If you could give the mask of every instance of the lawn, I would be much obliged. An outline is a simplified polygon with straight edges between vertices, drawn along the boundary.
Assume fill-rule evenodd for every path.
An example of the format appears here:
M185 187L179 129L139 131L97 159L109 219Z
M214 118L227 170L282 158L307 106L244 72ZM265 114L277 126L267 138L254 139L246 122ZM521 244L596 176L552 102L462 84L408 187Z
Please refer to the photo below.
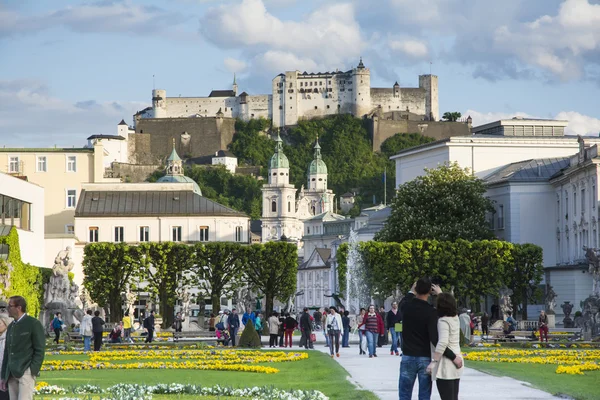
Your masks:
M474 361L470 360L466 362L467 366L495 376L508 376L526 382L539 389L557 395L566 395L577 400L597 400L600 396L598 383L600 382L600 371L585 371L583 375L577 374L556 374L558 365L567 365L571 362L575 362L575 357L570 357L572 361L568 361L567 357L550 364L545 364L541 362L546 358L543 354L544 350L539 352L543 355L532 355L531 358L539 359L541 363L521 363L490 361ZM577 354L593 355L589 362L598 363L597 351L577 350ZM547 350L548 357L553 358L554 350ZM468 349L467 353L480 350Z
M39 380L50 384L67 388L74 385L92 384L105 387L120 383L154 384L159 383L176 383L209 386L219 385L240 388L259 386L273 386L280 389L286 389L319 390L331 399L358 400L373 400L378 398L370 392L358 390L346 379L348 374L337 362L321 352L310 351L308 359L298 361L256 364L277 368L280 372L271 374L231 371L212 371L181 369L142 369L108 370L58 371L43 371ZM84 355L47 355L45 360L77 360L82 361L89 359ZM153 399L199 398L197 396L161 396L155 395ZM54 397L46 395L36 397L36 399L49 399ZM229 396L227 399L236 399ZM153 360L141 360L147 362ZM136 360L127 360L131 362Z

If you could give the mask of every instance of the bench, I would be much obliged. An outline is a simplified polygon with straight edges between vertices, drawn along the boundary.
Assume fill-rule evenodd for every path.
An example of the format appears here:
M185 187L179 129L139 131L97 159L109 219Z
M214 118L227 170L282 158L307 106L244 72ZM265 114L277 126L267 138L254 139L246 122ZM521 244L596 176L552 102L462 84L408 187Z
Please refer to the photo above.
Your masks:
M83 337L80 332L64 332L64 337L65 342L76 341L82 341L83 339Z
M189 341L208 341L223 342L223 339L219 339L215 336L215 332L207 331L195 331L177 332L173 331L173 341L177 341L181 339L192 339Z

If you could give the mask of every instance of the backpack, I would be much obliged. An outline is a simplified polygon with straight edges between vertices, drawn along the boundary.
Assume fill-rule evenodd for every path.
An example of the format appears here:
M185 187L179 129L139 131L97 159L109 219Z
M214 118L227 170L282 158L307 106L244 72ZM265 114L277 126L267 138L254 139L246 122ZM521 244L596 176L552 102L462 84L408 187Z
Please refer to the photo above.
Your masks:
M221 316L219 321L215 326L215 328L219 330L223 330L225 329L223 321L223 316Z

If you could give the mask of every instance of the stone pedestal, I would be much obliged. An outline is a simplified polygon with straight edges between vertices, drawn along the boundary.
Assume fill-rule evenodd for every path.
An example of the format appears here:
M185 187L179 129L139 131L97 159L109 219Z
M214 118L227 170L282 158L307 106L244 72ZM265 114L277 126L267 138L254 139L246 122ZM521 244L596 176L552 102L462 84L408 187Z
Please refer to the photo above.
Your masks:
M556 326L556 315L554 314L547 314L548 322L548 327L551 328L555 328Z

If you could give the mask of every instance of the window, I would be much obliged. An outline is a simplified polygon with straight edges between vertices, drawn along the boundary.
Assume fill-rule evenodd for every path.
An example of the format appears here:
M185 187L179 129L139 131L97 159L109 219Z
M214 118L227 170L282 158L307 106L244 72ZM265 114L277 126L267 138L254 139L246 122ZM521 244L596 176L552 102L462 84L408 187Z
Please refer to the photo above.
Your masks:
M576 218L577 210L577 192L573 192L573 217Z
M74 234L74 225L72 224L68 224L66 225L65 226L65 233L70 234Z
M89 230L89 242L98 242L99 234L99 228L97 227L90 227Z
M114 228L114 242L123 242L124 240L124 227L120 226L118 226Z
M288 213L292 212L291 211L291 203L292 202L288 201Z
M76 206L76 190L72 189L67 189L66 200L66 207L69 208L75 208Z
M277 204L275 200L274 199L271 203L271 208L272 212L277 212Z
M241 226L237 226L235 229L235 241L238 242L242 242L243 240L243 227Z
M47 172L47 157L45 156L38 156L37 159L37 172Z
M581 213L584 214L585 214L586 203L585 200L585 188L581 190Z
M18 156L13 156L15 157L9 157L9 173L16 173L20 172L20 170L19 165L20 165Z
M141 226L139 229L139 241L142 242L148 242L149 240L149 227L147 226Z
M199 241L209 241L209 227L207 226L200 226L199 229Z
M0 195L0 225L12 225L19 229L30 230L31 224L31 204L11 197Z
M504 229L504 210L503 205L499 205L498 212L498 229Z
M76 156L67 156L67 172L76 172Z
M180 226L173 226L172 229L172 241L176 242L181 241L182 235L182 227Z

